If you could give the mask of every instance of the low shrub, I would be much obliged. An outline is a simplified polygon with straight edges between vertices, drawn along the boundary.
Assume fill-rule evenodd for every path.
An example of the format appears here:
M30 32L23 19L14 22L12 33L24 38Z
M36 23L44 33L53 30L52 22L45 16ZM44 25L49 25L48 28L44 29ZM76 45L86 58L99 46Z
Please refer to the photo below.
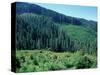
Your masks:
M79 51L72 53L67 52L59 53L54 52L50 51L42 51L42 53L40 49L40 51L38 50L34 50L36 51L26 51L28 52L24 54L24 50L23 52L23 56L21 51L21 53L19 52L18 51L16 62L17 72L31 72L44 71L55 70L59 70L74 69L78 69L91 68L95 68L97 64L96 56L85 54L83 54ZM24 60L25 58L25 61L23 62L20 60Z

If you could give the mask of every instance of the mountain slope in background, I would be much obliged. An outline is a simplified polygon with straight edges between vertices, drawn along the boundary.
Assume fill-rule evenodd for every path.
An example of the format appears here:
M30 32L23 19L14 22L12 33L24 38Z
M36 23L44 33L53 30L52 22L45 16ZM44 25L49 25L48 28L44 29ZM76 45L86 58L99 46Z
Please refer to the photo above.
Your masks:
M70 24L77 25L90 28L95 29L93 30L97 31L97 22L93 21L86 20L81 18L77 18L69 16L67 16L63 14L50 10L35 4L26 3L22 2L16 2L16 14L21 15L19 14L28 13L33 13L39 15L43 15L49 17L51 17L52 18L54 22L59 23Z

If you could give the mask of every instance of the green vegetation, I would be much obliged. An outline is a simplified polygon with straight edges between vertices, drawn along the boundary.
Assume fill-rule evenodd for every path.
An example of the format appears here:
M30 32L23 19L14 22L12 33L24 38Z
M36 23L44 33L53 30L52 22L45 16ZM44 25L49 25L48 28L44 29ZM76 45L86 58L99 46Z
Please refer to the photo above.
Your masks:
M16 41L17 49L19 50L23 49L21 50L27 50L27 49L31 50L38 49L44 49L49 48L54 51L56 52L60 52L67 51L73 52L81 49L85 51L84 52L91 54L96 54L97 42L97 37L96 39L97 35L96 32L92 29L91 28L87 28L80 26L68 24L67 25L65 24L61 24L55 23L52 19L52 18L41 15L37 15L32 13L23 13L25 14L17 15L16 20L17 29L16 30Z
M96 44L97 46L97 37L96 39L97 35L96 32L90 28L85 28L81 26L71 25L63 25L59 28L62 30L67 33L67 34L70 38L70 41L71 39L74 43L74 45L77 49L75 50L79 50L82 49L87 53L97 54L95 52L97 51L96 47L97 48Z
M30 4L17 2L16 5L16 41L16 60L15 58L16 64L16 72L31 72L42 71L57 70L76 69L95 68L96 68L97 64L97 22L93 21L90 21L83 19L67 16L64 15L60 13L47 9L34 4Z
M20 50L22 51L17 51L16 54L17 61L18 61L16 65L17 71L18 72L31 72L44 71L55 70L59 70L74 69L79 69L84 68L82 69L87 68L96 68L97 64L96 59L97 61L96 56L94 56L86 54L82 54L82 52L80 51L74 53L66 52L61 52L63 53L58 52L54 52L46 50ZM20 68L19 66L20 64Z

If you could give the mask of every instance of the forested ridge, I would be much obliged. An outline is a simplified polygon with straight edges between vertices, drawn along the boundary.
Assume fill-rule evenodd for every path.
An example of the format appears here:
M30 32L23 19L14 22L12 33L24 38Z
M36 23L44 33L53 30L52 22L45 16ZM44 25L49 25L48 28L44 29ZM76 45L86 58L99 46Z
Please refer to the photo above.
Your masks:
M67 51L74 52L78 50L82 50L84 52L91 54L96 54L97 46L97 22L93 21L86 20L84 19L78 18L67 16L57 12L47 9L35 4L32 4L20 2L16 2L16 49L19 50L29 50L42 49L53 50L51 51L62 52Z
M97 22L96 21L88 20L82 18L78 18L70 16L67 16L58 12L51 10L45 8L35 4L26 3L22 2L16 2L16 14L21 15L19 14L28 13L33 13L39 15L43 15L49 17L51 17L54 22L58 23L62 24L60 23L67 24L72 24L86 27L90 27L94 29L94 30L98 30L97 29L96 25L97 27Z

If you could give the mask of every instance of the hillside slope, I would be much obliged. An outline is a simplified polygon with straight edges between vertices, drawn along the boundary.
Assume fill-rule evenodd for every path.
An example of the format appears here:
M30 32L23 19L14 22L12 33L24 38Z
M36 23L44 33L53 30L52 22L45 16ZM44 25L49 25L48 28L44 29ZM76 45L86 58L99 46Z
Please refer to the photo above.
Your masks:
M37 49L41 49L50 48L55 51L73 51L71 52L82 49L84 51L88 53L93 53L91 54L95 53L94 54L96 53L97 43L97 38L96 40L97 35L95 31L96 30L94 30L90 28L86 28L81 26L73 25L58 24L53 21L50 17L47 17L42 15L38 15L30 13L23 13L25 14L17 15L16 20L17 26L16 33L17 31L16 38L17 38L16 41L17 48L18 50L23 49L34 49L32 50Z
M49 17L51 17L52 18L54 22L67 24L71 24L80 26L81 24L81 26L91 28L95 30L96 32L97 30L97 22L93 21L86 20L81 18L71 17L73 16L67 16L63 14L56 12L52 10L47 9L38 5L29 3L21 2L15 2L16 6L16 14L20 14L18 15L25 13L33 13L39 15L43 15Z

